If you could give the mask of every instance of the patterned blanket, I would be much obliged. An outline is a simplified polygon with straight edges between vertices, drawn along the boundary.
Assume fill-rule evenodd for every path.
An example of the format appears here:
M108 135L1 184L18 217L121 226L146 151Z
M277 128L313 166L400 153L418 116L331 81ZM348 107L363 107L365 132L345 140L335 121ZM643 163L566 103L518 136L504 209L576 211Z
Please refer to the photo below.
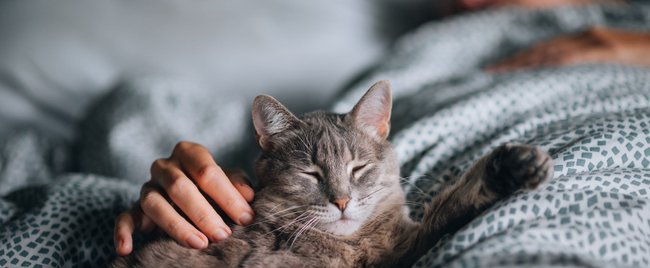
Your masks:
M596 6L545 11L493 10L428 24L402 39L384 61L345 90L332 108L336 111L346 111L373 81L390 78L395 92L392 141L402 164L403 180L414 219L421 215L421 204L439 191L446 181L452 180L483 154L505 142L532 144L546 148L554 158L555 173L552 179L536 191L515 195L491 208L458 232L446 237L419 260L416 267L478 267L547 266L650 267L650 70L612 65L590 65L493 75L481 73L481 66L535 42L555 35L583 30L591 25L650 30L650 7L644 4L630 6ZM113 218L137 198L139 185L146 177L149 163L157 157L165 156L176 141L189 138L203 143L215 151L218 161L232 160L237 147L250 141L245 106L208 97L186 89L186 85L167 80L147 80L126 83L97 105L82 128L79 144L71 146L48 140L46 136L32 131L20 131L0 144L0 266L60 267L101 265L114 258L112 243ZM239 152L236 162L248 158L249 152ZM63 174L69 170L78 170L77 174Z

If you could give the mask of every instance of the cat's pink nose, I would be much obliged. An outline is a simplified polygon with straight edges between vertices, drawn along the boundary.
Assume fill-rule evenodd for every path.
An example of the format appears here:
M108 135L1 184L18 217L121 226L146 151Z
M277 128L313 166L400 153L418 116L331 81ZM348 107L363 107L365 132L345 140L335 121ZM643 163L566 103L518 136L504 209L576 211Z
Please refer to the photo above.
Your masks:
M341 211L344 211L346 207L348 202L350 201L350 197L348 196L344 196L346 197L338 198L332 201Z

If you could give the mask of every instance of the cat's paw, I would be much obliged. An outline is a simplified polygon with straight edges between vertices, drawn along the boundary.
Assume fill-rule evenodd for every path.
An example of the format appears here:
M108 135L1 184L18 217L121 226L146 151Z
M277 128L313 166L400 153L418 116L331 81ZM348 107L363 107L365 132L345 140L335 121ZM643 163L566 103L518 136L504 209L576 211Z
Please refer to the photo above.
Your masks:
M485 179L486 187L500 196L506 196L520 190L529 190L537 188L538 186L552 176L553 172L552 160L549 154L541 149L533 146L509 144L505 144L496 148L488 157L485 168L486 175Z

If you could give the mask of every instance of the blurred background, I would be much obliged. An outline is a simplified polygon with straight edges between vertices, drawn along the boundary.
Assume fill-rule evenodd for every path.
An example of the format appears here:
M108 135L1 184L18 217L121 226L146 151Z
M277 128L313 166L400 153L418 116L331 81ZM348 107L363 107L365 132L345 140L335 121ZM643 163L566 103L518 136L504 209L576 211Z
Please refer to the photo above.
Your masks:
M269 94L275 96L297 112L323 108L339 89L356 74L372 65L397 37L434 16L434 3L422 0L334 0L320 1L286 0L245 1L231 0L205 1L149 0L5 0L0 3L0 134L19 127L35 128L66 140L73 139L75 129L90 104L123 81L139 77L181 77L212 91L225 100L239 98L251 100L257 94Z

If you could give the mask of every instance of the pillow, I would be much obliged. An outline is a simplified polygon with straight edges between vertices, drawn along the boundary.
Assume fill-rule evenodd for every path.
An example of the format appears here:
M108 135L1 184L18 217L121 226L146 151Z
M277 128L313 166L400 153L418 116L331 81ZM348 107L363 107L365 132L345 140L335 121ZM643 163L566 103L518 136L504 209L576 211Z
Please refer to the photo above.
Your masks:
M212 1L139 0L135 1L94 0L12 0L0 2L0 103L0 129L10 129L23 124L42 129L55 136L72 139L76 125L91 102L123 80L141 76L183 76L218 93L248 98L261 93L274 94L298 111L322 107L337 88L357 70L375 61L391 38L380 23L396 28L379 10L377 2L341 0L315 1L286 0L246 1L228 0Z

